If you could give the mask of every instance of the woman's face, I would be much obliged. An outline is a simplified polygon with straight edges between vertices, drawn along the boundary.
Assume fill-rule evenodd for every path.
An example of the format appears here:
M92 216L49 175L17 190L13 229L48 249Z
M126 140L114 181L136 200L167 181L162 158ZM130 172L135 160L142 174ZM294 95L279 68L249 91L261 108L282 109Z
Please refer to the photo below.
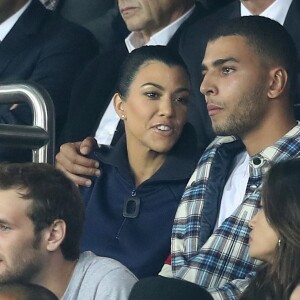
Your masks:
M150 61L141 66L130 86L127 98L123 101L119 96L116 96L115 103L117 112L124 120L128 147L133 147L137 150L144 149L147 151L151 150L160 153L164 153L169 151L177 141L180 136L187 117L189 91L190 87L188 78L185 70L178 66L174 66L170 67L161 62L155 61Z
M275 251L278 246L279 236L276 231L272 228L265 215L263 207L253 218L250 222L250 228L252 229L249 236L249 255L253 257L264 261L271 262L273 258Z

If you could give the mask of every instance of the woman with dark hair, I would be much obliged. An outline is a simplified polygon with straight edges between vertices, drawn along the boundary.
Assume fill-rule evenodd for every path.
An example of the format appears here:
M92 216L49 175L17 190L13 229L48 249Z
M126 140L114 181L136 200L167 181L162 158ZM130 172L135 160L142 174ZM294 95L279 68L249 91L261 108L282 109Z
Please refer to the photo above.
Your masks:
M125 134L118 142L115 147L100 147L99 151L93 153L92 157L100 162L101 170L101 176L93 180L92 186L83 190L86 209L86 221L82 241L82 250L90 250L98 255L111 257L123 263L139 278L158 274L165 260L170 252L170 244L172 225L177 208L186 184L194 169L198 155L196 144L196 138L191 127L186 124L190 83L186 67L178 54L163 46L147 46L135 50L131 52L121 67L116 93L114 97L114 107L125 127Z
M249 240L249 255L266 262L259 267L256 275L252 280L240 299L247 300L288 300L299 282L300 278L300 159L294 159L276 164L270 169L264 182L261 202L262 208L252 220L249 225L251 229Z

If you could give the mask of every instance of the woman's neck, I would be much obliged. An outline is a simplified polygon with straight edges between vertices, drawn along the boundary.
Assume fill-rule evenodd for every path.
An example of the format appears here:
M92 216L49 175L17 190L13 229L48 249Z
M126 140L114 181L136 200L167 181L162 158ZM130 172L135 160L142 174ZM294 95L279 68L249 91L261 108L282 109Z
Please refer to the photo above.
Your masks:
M150 150L141 151L141 150L136 148L131 150L128 146L128 161L135 178L135 185L138 186L150 178L158 171L165 161L167 154L163 153L158 153L154 151Z

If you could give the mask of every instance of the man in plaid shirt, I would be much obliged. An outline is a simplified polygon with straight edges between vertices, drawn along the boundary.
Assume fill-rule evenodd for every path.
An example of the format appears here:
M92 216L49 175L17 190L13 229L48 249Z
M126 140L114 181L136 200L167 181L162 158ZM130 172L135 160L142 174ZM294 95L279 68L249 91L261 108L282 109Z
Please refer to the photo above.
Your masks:
M248 223L259 208L261 183L264 175L271 165L279 161L300 156L300 127L293 115L293 84L295 80L297 56L295 45L286 31L279 23L263 17L251 16L229 21L216 31L209 39L202 66L204 78L200 88L205 97L213 128L218 136L206 150L200 160L187 186L176 215L172 235L172 265L174 277L194 282L207 289L215 299L237 299L247 285L247 279L252 275L255 268L260 262L248 257Z

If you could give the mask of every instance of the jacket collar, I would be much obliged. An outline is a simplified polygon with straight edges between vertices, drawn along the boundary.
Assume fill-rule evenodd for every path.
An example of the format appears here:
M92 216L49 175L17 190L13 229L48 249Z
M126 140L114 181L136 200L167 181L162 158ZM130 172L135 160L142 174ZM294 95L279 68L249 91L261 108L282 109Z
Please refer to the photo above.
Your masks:
M198 152L196 144L196 138L194 130L190 124L186 124L180 139L169 153L165 162L162 166L147 182L187 180L191 175L196 165L197 160L201 154ZM104 146L94 153L95 157L101 161L117 168L122 175L126 178L132 177L127 156L126 143L125 135L123 135L114 147L110 147Z

